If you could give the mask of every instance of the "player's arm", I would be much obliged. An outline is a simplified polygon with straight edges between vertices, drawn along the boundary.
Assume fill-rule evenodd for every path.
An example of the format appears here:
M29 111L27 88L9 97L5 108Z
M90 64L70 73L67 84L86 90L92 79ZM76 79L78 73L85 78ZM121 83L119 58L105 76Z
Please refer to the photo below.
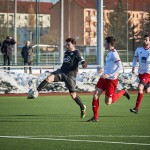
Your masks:
M110 78L112 75L112 77L117 73L118 73L123 69L121 60L119 59L115 61L116 66L117 66L114 71L110 74L109 73Z
M77 55L77 59L78 59L82 66L82 68L87 68L87 63L81 53L78 51Z
M116 73L117 74L118 73L123 69L121 60L118 53L117 52L113 52L112 59L113 61L116 65L116 67L111 74L109 74L110 77L114 77Z
M81 64L82 64L82 68L87 68L87 62L86 61L82 61Z
M132 63L132 73L135 73L135 67L137 63L138 55L138 50L136 49Z

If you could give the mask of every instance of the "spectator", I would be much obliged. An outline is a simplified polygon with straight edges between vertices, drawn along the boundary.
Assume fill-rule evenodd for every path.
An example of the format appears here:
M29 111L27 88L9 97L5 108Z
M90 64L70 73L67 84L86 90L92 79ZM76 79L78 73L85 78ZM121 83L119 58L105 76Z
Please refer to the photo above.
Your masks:
M33 60L34 52L30 44L30 41L27 41L26 44L22 49L21 54L24 61L24 65L27 66L28 65L32 65L33 64ZM33 68L29 67L29 73L32 74L32 69ZM27 73L27 67L25 67L24 70L25 73Z
M12 37L8 36L7 36L5 40L4 40L2 44L1 51L3 55L3 61L4 61L3 65L6 66L7 63L8 65L9 66L12 59L12 50L13 46L16 42ZM10 70L10 67L8 67L8 70ZM6 69L5 66L4 69Z

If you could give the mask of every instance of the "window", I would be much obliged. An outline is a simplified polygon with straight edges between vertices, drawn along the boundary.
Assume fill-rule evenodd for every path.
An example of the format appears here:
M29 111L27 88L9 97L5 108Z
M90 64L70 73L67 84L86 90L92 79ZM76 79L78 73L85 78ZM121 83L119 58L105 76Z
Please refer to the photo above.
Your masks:
M13 15L9 15L9 20L12 21L13 19Z
M2 13L0 16L0 20L4 20L4 15Z
M40 22L44 21L43 20L43 16L40 16L38 17Z

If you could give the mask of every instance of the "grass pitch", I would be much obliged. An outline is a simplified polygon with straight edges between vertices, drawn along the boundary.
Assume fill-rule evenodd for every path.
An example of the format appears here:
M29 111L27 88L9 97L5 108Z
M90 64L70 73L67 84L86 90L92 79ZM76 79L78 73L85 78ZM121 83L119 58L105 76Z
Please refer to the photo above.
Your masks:
M150 95L144 95L144 97L140 109L139 114L133 114L129 112L129 109L134 107L136 99L136 95L131 95L131 100L126 100L125 96L115 103L109 106L105 105L104 100L104 96L101 96L100 99L99 122L94 123L85 121L92 117L92 111L91 107L92 95L86 95L84 96L79 94L82 100L87 107L87 114L85 119L80 119L80 110L78 106L73 101L69 95L61 96L41 96L34 100L30 100L25 97L0 97L0 150L93 150L91 149L110 150L150 150Z

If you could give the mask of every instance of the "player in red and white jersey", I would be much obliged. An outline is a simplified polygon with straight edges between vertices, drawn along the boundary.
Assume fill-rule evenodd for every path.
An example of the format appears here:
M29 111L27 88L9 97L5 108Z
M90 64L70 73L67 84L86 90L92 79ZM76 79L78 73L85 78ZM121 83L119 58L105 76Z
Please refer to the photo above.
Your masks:
M122 90L118 92L115 92L116 89L118 84L118 74L121 69L122 71L122 64L119 56L116 50L115 48L114 50L114 46L116 39L115 41L114 37L106 37L105 49L108 50L108 53L105 59L105 62L104 71L99 80L97 83L95 91L93 95L93 99L92 106L94 116L90 119L89 118L88 122L97 122L98 120L99 101L99 98L103 91L105 91L105 102L107 105L111 104L115 102L123 95L127 97L127 99L130 99L130 96L127 90Z
M143 94L144 90L148 93L150 93L150 35L145 35L144 38L143 47L138 47L135 52L132 64L132 73L135 73L135 67L138 59L139 63L139 69L138 67L139 79L140 81L138 87L138 94L136 102L135 108L129 110L132 112L136 114L138 113L138 110L140 106L141 102L143 98Z

